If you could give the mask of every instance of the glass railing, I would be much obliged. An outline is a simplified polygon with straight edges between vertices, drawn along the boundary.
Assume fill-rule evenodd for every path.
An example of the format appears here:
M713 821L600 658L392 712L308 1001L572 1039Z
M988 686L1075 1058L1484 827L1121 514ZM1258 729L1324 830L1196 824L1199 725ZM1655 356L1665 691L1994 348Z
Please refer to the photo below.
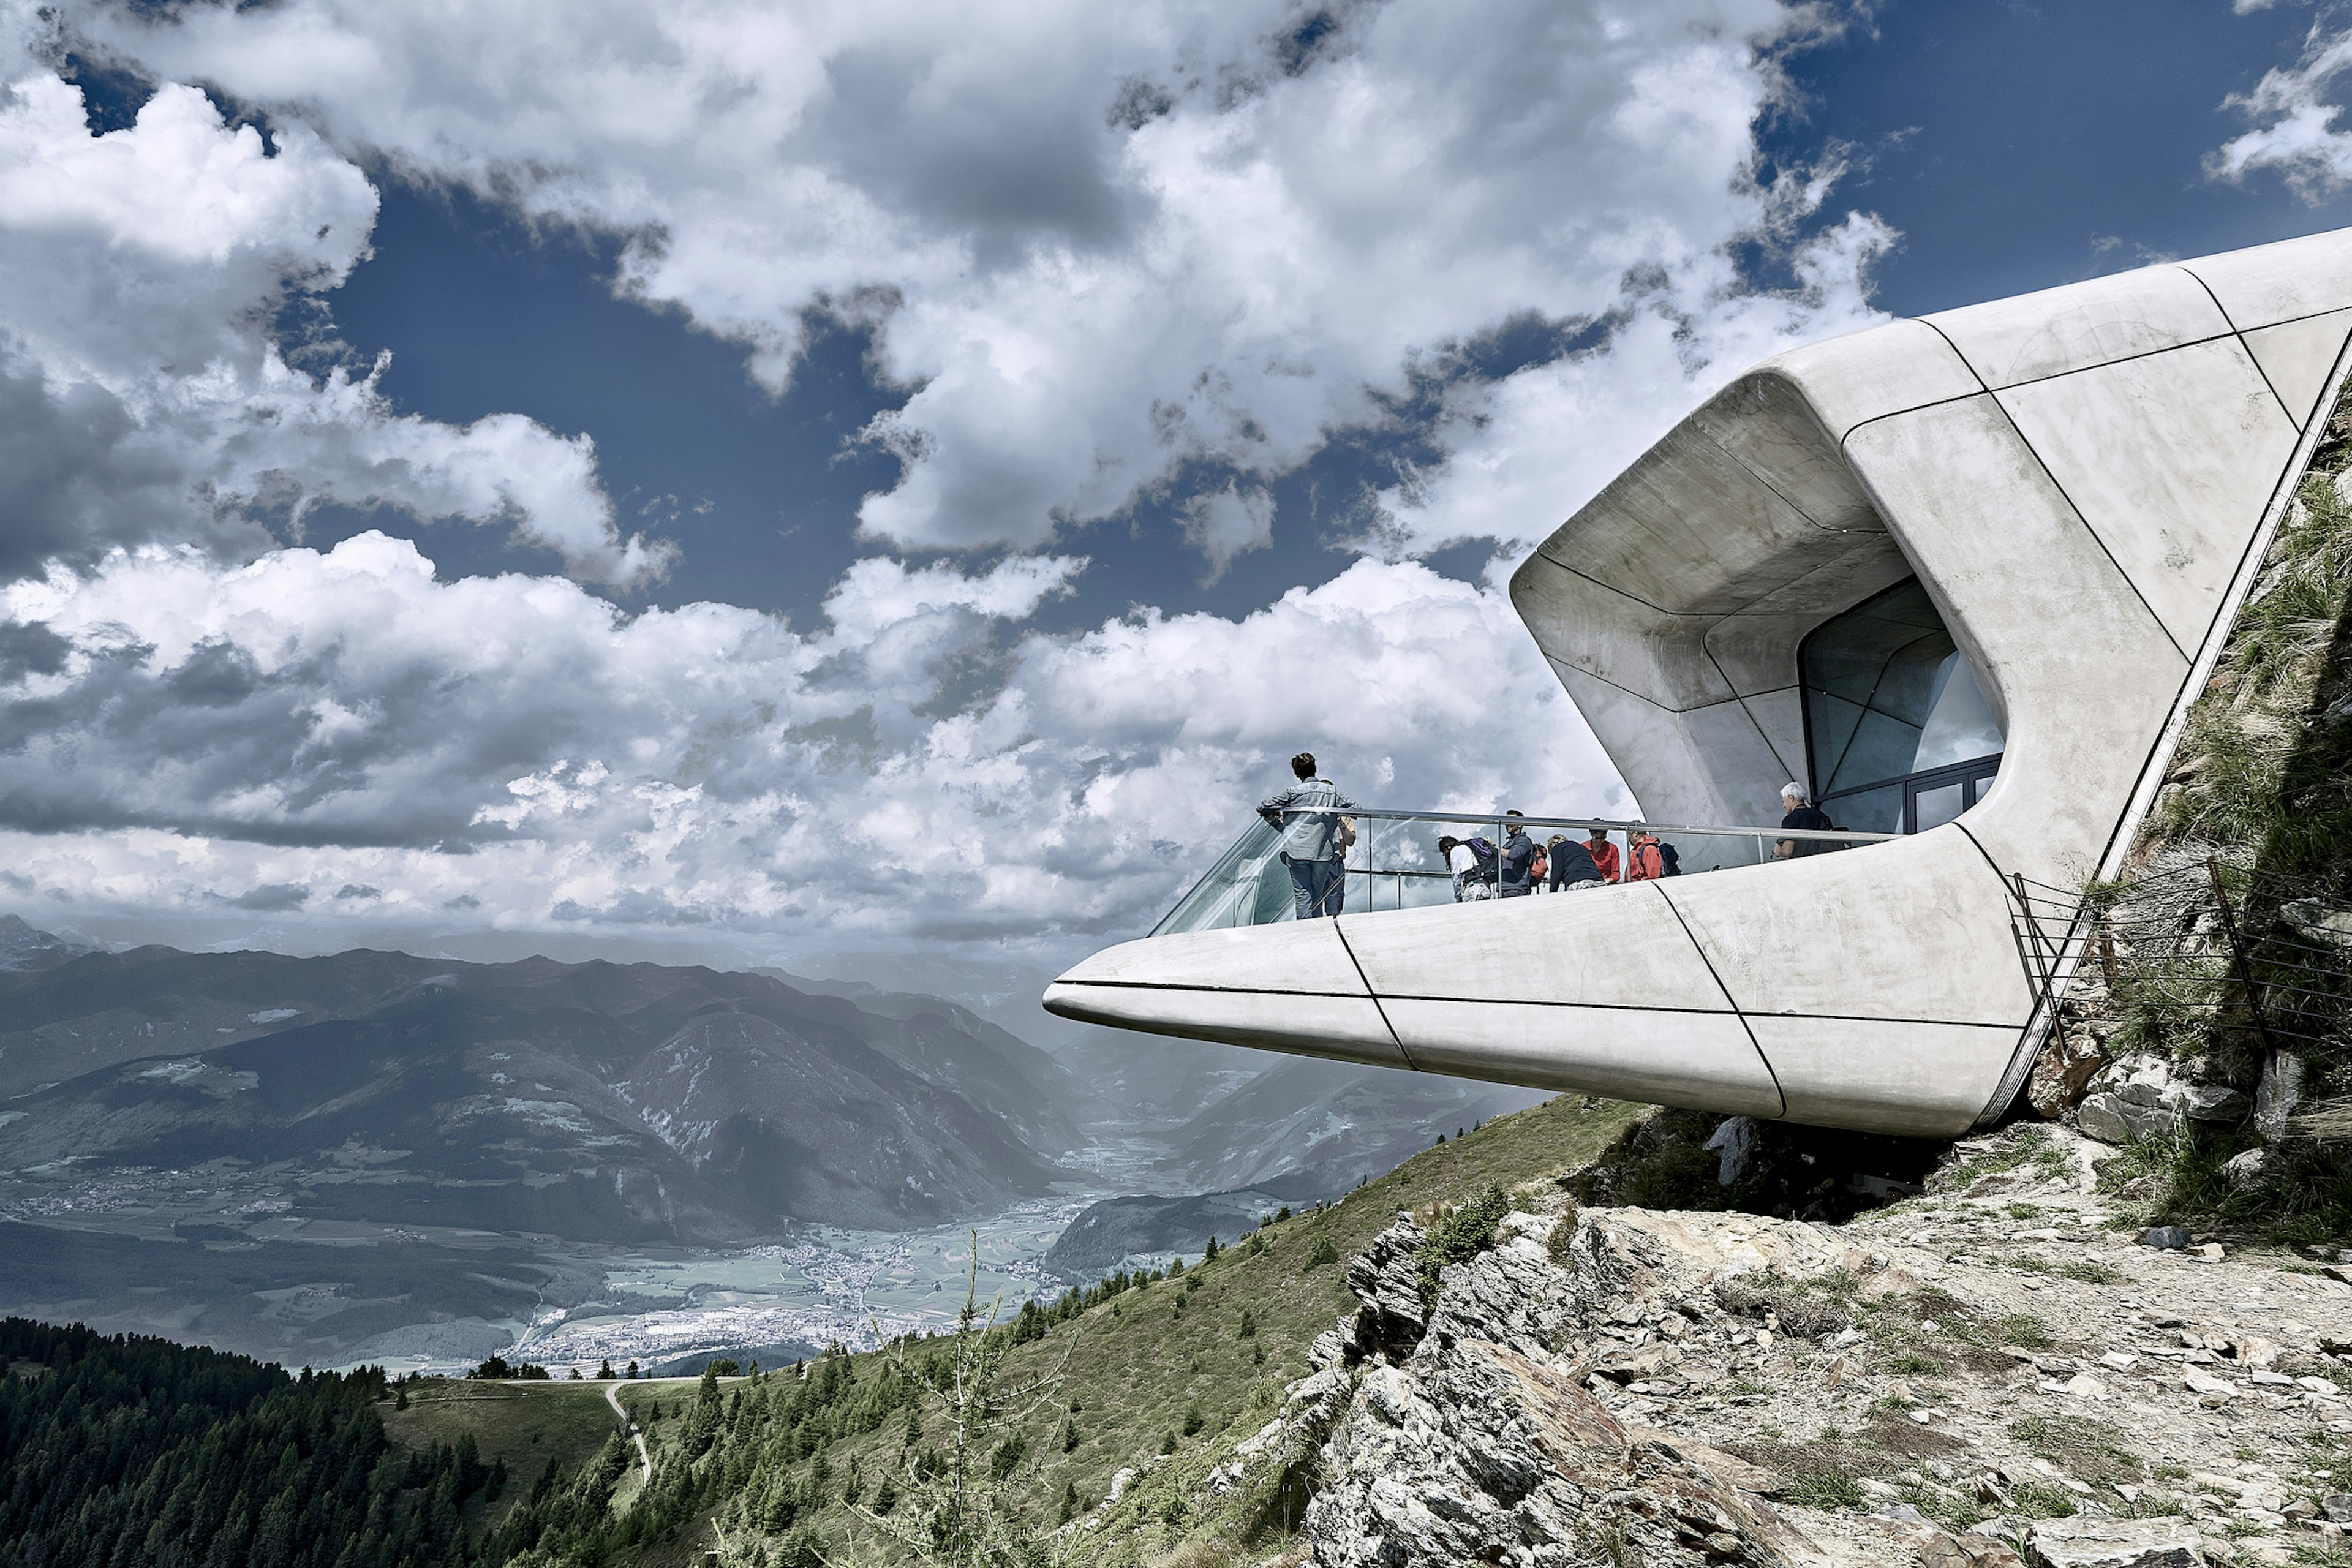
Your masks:
M1357 837L1346 855L1337 912L1357 912L1482 901L1488 895L1475 874L1466 889L1438 850L1440 837L1483 838L1499 849L1508 836L1504 817L1361 808L1337 814L1354 822ZM1604 832L1625 867L1635 835L1652 835L1672 849L1682 876L1889 840L1898 834L1743 826L1708 826L1531 816L1512 819L1542 844L1558 833L1583 840L1594 830ZM1151 936L1274 923L1297 918L1293 879L1280 854L1284 830L1259 818L1152 930Z

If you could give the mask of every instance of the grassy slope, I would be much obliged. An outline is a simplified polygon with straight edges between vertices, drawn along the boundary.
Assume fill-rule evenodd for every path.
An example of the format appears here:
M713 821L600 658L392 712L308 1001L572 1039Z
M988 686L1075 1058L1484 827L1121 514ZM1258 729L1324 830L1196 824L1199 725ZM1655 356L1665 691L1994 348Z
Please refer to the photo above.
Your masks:
M1118 1469L1145 1465L1172 1436L1174 1451L1108 1513L1088 1551L1108 1562L1139 1560L1184 1541L1257 1547L1295 1521L1299 1500L1259 1489L1226 1497L1210 1513L1171 1512L1171 1499L1198 1493L1202 1478L1278 1407L1284 1385L1306 1374L1307 1344L1354 1303L1344 1284L1345 1263L1402 1209L1461 1201L1495 1183L1512 1187L1545 1183L1584 1167L1647 1109L1605 1101L1589 1111L1566 1095L1423 1152L1336 1205L1266 1229L1260 1250L1234 1245L1212 1265L1113 1299L1013 1354L1008 1382L1052 1366L1068 1353L1056 1397L1026 1423L1029 1454L1011 1487L1031 1517L1051 1521L1068 1485L1089 1509L1103 1500ZM541 1406L554 1406L539 1422L544 1447L562 1426L574 1456L589 1451L612 1427L599 1385L495 1384L501 1397L488 1399L441 1393L395 1418L401 1441L452 1441L459 1423L473 1420L485 1461L499 1451L525 1487L538 1471L519 1467L514 1446ZM831 1547L843 1546L854 1519L838 1501L839 1479L854 1459L868 1480L899 1465L900 1426L895 1419L878 1432L839 1440L828 1452L836 1500L813 1521ZM621 1395L658 1454L680 1434L695 1385L683 1380L624 1385ZM639 1567L691 1560L711 1541L707 1524L621 1559ZM1066 1455L1059 1438L1072 1400L1080 1443ZM854 1357L858 1378L878 1374L878 1354ZM1182 1435L1188 1408L1197 1404L1205 1421L1196 1436ZM1245 1309L1257 1330L1250 1340L1237 1333ZM1324 1243L1337 1261L1310 1264ZM621 1507L635 1493L633 1481L617 1495Z
M477 1498L466 1510L468 1526L496 1521L517 1499L528 1494L551 1458L566 1476L604 1442L615 1423L599 1384L496 1383L433 1379L410 1384L410 1407L398 1411L388 1402L379 1406L388 1436L404 1447L425 1450L436 1444L455 1444L461 1433L472 1432L484 1465L503 1457L509 1478L499 1501L486 1506Z
M1026 1424L1030 1457L1013 1479L1016 1496L1033 1517L1051 1521L1068 1485L1089 1508L1104 1500L1118 1469L1144 1465L1173 1436L1173 1456L1128 1495L1106 1520L1102 1549L1117 1556L1208 1536L1250 1539L1297 1517L1297 1500L1240 1493L1213 1514L1163 1521L1170 1496L1196 1489L1207 1472L1271 1416L1287 1384L1307 1374L1307 1345L1354 1303L1345 1286L1345 1264L1403 1209L1459 1201L1496 1182L1507 1187L1545 1182L1584 1167L1647 1108L1606 1102L1589 1111L1566 1095L1423 1152L1328 1209L1299 1215L1265 1231L1262 1251L1234 1245L1212 1264L1099 1305L1013 1357L1008 1382L1050 1366L1068 1352L1058 1397ZM853 1458L869 1479L898 1465L900 1437L895 1422L879 1432L836 1444L829 1458L837 1476ZM819 1532L838 1543L853 1518L836 1503L817 1520ZM658 1439L675 1433L688 1389L663 1395L674 1415L653 1429ZM1072 1400L1080 1443L1066 1455L1059 1437ZM1188 1409L1197 1402L1206 1424L1193 1437L1181 1435ZM1244 1310L1257 1329L1252 1340L1237 1333ZM1324 1242L1338 1261L1310 1264ZM873 1357L857 1357L861 1377Z

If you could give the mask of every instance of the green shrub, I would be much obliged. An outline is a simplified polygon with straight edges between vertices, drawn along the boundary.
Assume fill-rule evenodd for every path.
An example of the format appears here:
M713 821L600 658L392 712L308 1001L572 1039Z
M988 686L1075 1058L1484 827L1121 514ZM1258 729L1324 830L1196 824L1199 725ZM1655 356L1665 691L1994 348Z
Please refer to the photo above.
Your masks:
M1422 1296L1425 1304L1433 1304L1439 1292L1444 1268L1469 1260L1494 1245L1496 1226L1512 1206L1508 1193L1497 1183L1440 1219L1416 1252Z

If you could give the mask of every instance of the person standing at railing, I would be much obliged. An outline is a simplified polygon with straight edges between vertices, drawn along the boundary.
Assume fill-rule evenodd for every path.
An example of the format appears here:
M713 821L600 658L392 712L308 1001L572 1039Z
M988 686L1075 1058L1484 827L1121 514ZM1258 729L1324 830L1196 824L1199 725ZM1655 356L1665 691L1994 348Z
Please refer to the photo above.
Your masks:
M1549 843L1549 887L1555 892L1569 889L1584 889L1605 885L1603 875L1586 845L1562 835L1554 837Z
M1823 811L1810 803L1808 794L1803 785L1792 781L1781 788L1780 796L1785 814L1780 826L1783 828L1829 831L1836 826ZM1801 858L1820 854L1835 847L1831 842L1814 839L1784 839L1776 842L1773 853L1776 858Z
M1437 840L1437 850L1452 875L1455 902L1482 901L1494 898L1495 858L1491 851L1483 858L1473 844L1485 844L1483 838L1465 841L1446 834Z
M1538 852L1536 841L1526 833L1519 810L1512 809L1506 812L1507 838L1501 847L1497 895L1502 898L1527 897L1534 890L1536 876L1534 868Z
M1590 830L1587 841L1588 852L1604 883L1615 884L1620 879L1620 855L1616 847L1610 840L1607 830L1596 827Z
M1632 835L1623 879L1628 882L1663 878L1664 874L1664 865L1656 837L1645 831Z
M1352 823L1340 814L1356 806L1330 781L1318 777L1314 754L1302 752L1290 761L1298 783L1268 798L1257 808L1261 817L1283 831L1281 857L1292 878L1298 920L1335 916L1344 911L1344 854L1353 837Z

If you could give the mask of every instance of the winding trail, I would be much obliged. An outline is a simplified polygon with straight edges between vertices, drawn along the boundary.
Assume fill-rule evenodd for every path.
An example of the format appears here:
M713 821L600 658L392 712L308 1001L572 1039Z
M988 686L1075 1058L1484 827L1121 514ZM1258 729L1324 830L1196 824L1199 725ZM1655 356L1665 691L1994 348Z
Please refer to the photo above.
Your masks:
M628 1414L618 1399L619 1382L607 1383L604 1393L608 1403L620 1419L624 1432L633 1437L639 1454L645 1480L649 1483L652 1478L652 1469L649 1454L643 1433Z

